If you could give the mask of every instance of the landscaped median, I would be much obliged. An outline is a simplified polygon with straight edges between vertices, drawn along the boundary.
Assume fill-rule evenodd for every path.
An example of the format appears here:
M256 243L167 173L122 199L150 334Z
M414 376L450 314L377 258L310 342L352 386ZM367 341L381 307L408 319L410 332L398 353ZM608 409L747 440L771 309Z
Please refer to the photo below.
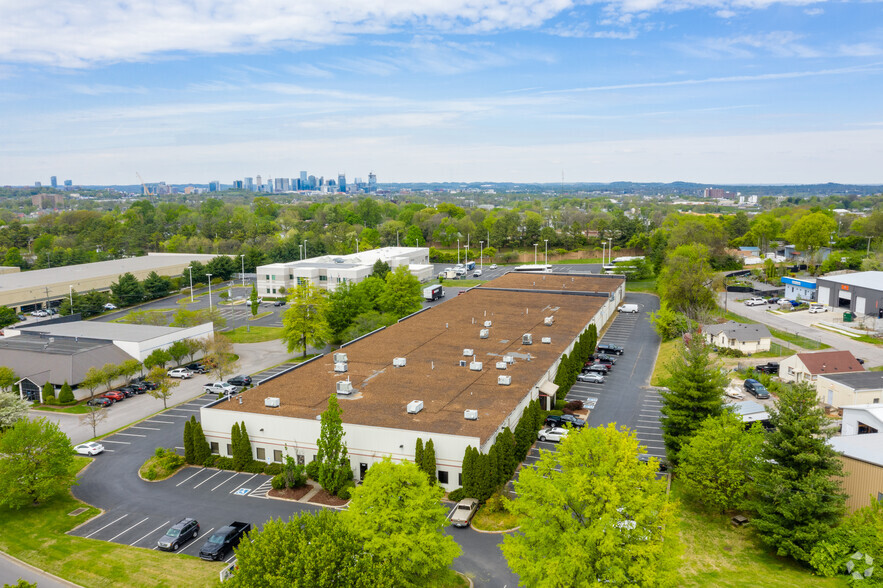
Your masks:
M36 507L25 507L18 510L4 508L0 510L0 550L20 560L67 580L87 587L114 586L130 586L150 588L157 586L210 586L216 583L222 563L211 564L190 556L177 554L174 565L170 565L170 556L157 551L68 535L69 531L100 514L100 510L77 500L68 491ZM80 470L91 462L91 458L75 457Z

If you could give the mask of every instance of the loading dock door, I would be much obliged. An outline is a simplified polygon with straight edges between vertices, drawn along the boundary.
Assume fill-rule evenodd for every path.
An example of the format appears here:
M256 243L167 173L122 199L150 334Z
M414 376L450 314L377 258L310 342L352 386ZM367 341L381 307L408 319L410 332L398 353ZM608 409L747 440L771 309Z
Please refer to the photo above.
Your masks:
M830 288L825 286L820 286L818 289L818 296L817 300L818 302L830 305Z
M866 297L857 296L855 306L855 313L858 314L862 314L862 315L866 313Z

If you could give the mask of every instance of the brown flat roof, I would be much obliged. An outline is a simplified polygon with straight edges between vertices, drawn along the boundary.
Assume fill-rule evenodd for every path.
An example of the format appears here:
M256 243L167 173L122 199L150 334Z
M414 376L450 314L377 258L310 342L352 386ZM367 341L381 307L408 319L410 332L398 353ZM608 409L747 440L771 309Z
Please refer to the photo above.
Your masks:
M349 396L339 396L344 423L478 437L484 444L605 303L608 297L583 294L597 289L597 277L567 276L568 293L475 288L339 350L348 355L348 374L335 374L332 353L241 394L242 403L221 403L211 408L314 419L326 408L329 395L335 392L336 381L349 379L355 391ZM475 360L483 363L481 373L459 365L460 360L472 360L462 353L467 347L474 350ZM503 280L516 286L532 282L531 276L521 274L515 280L508 275L487 284L496 289ZM503 355L514 355L516 362L503 371L494 367ZM416 414L407 414L406 405L413 400L423 400L423 410ZM479 418L475 421L464 419L464 409L478 410ZM485 321L492 321L488 339L478 337ZM264 398L279 397L280 408L265 407ZM511 386L498 385L499 375L512 376ZM393 358L406 357L406 367L393 367ZM533 345L522 345L522 334L532 333ZM602 282L613 290L623 281L606 279ZM543 325L546 316L556 317L552 326ZM551 337L551 344L541 344L542 337Z
M540 290L608 293L615 291L624 281L623 276L590 274L511 272L484 284L482 288L498 288Z

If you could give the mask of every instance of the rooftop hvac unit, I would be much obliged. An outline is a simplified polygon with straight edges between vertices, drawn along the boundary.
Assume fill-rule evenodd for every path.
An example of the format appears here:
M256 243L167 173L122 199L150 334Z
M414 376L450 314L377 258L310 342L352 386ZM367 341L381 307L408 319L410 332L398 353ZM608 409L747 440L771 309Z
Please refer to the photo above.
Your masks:
M410 414L416 414L422 411L424 405L423 401L419 400L415 400L408 403L407 408L407 412Z
M489 336L489 329L481 329L480 332L480 338L483 339L487 339Z
M509 355L504 355L502 360L506 363L510 364L514 364L515 360L513 356Z
M474 351L473 349L465 348L463 350L463 356L470 357L474 355Z
M552 340L551 337L544 337L541 339L541 343L544 344L550 344Z
M554 322L554 316L548 316L550 317L545 317L544 322L545 326L552 326Z
M334 371L337 373L346 373L348 370L348 364L344 362L339 362L334 364Z
M501 385L507 386L511 384L511 376L507 376L501 375L502 376L498 376L498 384Z
M522 344L525 345L532 345L532 335L529 333L527 333L522 336Z
M461 367L465 367L467 365L467 361L465 360L460 360L459 362L459 366Z
M474 361L469 363L469 369L473 371L482 371L482 366L483 366L482 362L478 362Z
M341 363L341 362L345 363L348 361L347 354L342 352L338 352L333 354L333 359L335 363Z
M339 394L347 395L352 394L353 390L352 383L348 380L342 380L336 382L336 387L338 395Z
M398 357L393 359L393 366L396 367L405 367L406 365L406 358L404 357Z
M473 410L467 409L468 410L464 410L464 418L467 420L478 420L478 412L477 410Z
M492 321L488 320L486 321L484 321L484 327L489 328L492 326Z
M508 364L504 361L498 361L500 362L496 362L496 368L502 370L508 369L507 368Z
M280 398L276 397L269 397L265 398L265 406L267 407L278 408L280 405Z

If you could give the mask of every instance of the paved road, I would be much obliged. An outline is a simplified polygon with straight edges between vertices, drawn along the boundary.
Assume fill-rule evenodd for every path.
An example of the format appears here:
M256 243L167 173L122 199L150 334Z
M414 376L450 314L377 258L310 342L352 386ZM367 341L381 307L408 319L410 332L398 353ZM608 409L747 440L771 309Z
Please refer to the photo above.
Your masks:
M0 552L0 583L14 585L21 579L37 584L41 588L65 588L76 587L77 585L58 578L22 562L10 556L3 552Z

